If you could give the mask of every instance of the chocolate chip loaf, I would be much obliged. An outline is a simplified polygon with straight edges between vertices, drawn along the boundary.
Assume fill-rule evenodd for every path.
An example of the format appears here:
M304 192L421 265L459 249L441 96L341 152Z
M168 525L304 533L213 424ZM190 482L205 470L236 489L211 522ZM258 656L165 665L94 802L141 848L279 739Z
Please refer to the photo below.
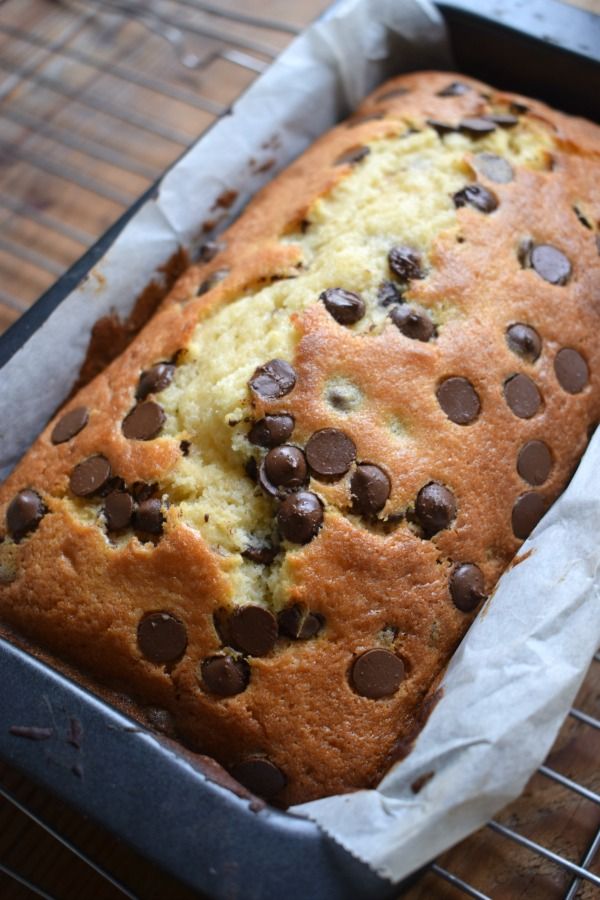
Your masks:
M568 481L600 413L600 257L600 128L466 78L428 72L397 78L371 95L352 118L333 129L256 197L236 224L202 251L202 262L188 270L129 349L66 405L0 490L3 537L0 547L0 620L102 682L131 696L151 721L168 721L182 742L214 757L243 783L276 803L286 804L376 784L417 731L429 693L481 604L523 541Z

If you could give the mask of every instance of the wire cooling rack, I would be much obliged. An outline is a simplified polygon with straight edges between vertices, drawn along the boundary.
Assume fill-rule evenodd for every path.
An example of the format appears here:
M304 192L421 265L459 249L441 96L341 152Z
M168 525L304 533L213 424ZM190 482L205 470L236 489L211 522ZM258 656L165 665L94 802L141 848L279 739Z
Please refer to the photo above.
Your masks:
M597 706L600 686L600 651L595 657L588 676L548 758L531 781L523 795L484 828L444 855L403 896L409 900L448 900L466 896L487 900L507 898L587 900L600 896L600 796L598 792L600 748L600 719L586 710ZM10 826L12 816L30 820L29 845L44 831L48 842L56 846L49 854L62 857L58 867L62 873L70 863L89 868L92 881L86 880L86 891L53 891L38 883L45 873L23 864L19 867L0 855L0 897L14 900L34 895L55 900L83 896L111 900L121 897L187 900L193 895L160 873L150 873L154 891L148 890L148 876L142 884L134 884L141 867L134 854L120 859L108 856L96 837L103 832L73 814L67 819L44 801L44 792L29 789L15 773L6 773L0 764L0 834ZM8 893L3 887L3 878L28 893ZM541 827L546 840L534 839L534 824ZM579 772L579 780L565 773Z
M268 0L250 5L240 0L214 4L189 0L6 0L0 6L0 330L8 326L216 117L224 114L240 91L262 72L301 26L328 5L326 0L307 0L301 5ZM553 750L521 798L482 830L439 859L407 894L413 900L467 896L485 900L518 897L573 900L600 897L600 720L596 715L600 686L600 657L597 653L580 697L583 704L572 709ZM43 832L97 875L96 897L146 897L109 869L54 820L40 815L30 791L16 790L0 768L0 828L7 829L17 816L30 820L30 841ZM59 900L65 895L39 885L43 873L18 864L0 841L0 897L37 896Z

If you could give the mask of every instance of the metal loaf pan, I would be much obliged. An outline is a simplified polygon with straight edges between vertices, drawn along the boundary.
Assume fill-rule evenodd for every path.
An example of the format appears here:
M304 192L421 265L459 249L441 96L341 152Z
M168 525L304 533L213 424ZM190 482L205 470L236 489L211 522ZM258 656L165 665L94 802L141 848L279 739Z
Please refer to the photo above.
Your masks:
M287 900L397 897L399 889L373 873L306 820L270 808L259 808L208 777L189 755L142 729L121 712L24 651L0 637L0 757L91 818L205 897L268 900L286 895ZM599 119L600 18L553 0L440 0L436 3L447 23L458 70L500 87L540 98L568 112ZM0 339L0 367L23 345L109 248L126 223L151 193L152 188L20 319ZM50 728L53 734L44 741L18 740L9 730L15 724ZM82 734L79 751L67 740L71 721L76 719Z

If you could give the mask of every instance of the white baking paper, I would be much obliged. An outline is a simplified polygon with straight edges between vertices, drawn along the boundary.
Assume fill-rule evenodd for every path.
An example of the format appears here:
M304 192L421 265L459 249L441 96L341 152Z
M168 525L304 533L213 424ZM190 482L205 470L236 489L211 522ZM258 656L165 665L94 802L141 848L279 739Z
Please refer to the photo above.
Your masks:
M524 561L508 571L451 662L443 684L443 695L409 756L391 770L377 789L313 802L293 810L316 821L344 847L384 876L398 881L479 826L516 795L546 755L600 641L600 621L596 573L599 559L600 487L595 476L600 460L599 436L592 443L572 484L521 550ZM0 467L6 472L12 467L69 391L83 359L93 322L113 309L124 317L156 270L180 246L194 246L204 222L214 217L214 202L225 189L240 192L232 216L260 186L388 76L413 69L452 66L438 13L424 0L353 0L339 5L298 39L234 107L162 180L157 197L142 208L88 277L59 307L0 372ZM435 773L416 795L410 785L428 773ZM276 167L265 174L256 170L275 155Z
M517 555L521 562L506 572L454 656L443 681L442 696L410 754L387 774L377 789L334 797L298 806L294 811L312 818L345 847L389 879L400 880L488 821L496 812L520 794L527 781L549 752L600 642L599 526L600 520L600 429L593 439L569 488L550 510ZM434 774L416 795L410 785L430 773Z

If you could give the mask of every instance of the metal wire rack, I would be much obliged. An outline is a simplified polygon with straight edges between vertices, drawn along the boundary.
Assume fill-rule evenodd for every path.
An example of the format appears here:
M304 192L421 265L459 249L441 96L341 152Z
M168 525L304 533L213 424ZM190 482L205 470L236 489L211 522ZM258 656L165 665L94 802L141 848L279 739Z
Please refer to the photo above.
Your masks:
M241 89L268 66L292 35L300 31L299 26L267 15L278 3L264 2L265 17L249 14L243 2L220 5L192 0L103 0L5 0L0 5L0 284L0 330L8 325L123 211L214 118L224 114ZM592 806L597 814L593 831L582 854L574 859L523 834L504 821L490 821L485 831L511 848L499 851L508 862L515 846L555 867L564 873L563 888L552 895L569 900L600 895L600 875L592 870L600 852L600 794L548 764L539 767L539 775ZM136 897L129 887L0 783L0 801L16 809L96 872L117 896ZM430 867L424 894L411 888L410 897L448 897L444 883L458 894L488 900L493 896L470 883L469 874L453 872L444 858ZM52 895L0 858L0 873L34 896L52 899ZM570 721L594 736L596 758L600 757L600 719L579 708L571 709ZM307 20L328 4L323 0L312 0L293 10ZM600 686L600 652L587 677ZM468 860L471 838L457 850ZM162 114L153 114L158 103Z
M550 892L539 876L543 892L536 893L530 884L524 896L560 897L566 900L600 895L600 874L593 873L592 868L600 850L600 819L596 817L596 829L579 859L572 859L526 836L513 828L499 821L491 820L481 834L486 831L506 842L508 849L501 849L504 864L509 865L516 846L530 854L547 861L565 875L565 886L561 892ZM112 891L105 896L135 898L145 896L135 893L125 883L78 846L77 842L60 832L52 823L41 816L13 792L0 783L0 798L34 822L37 826L93 870ZM425 878L429 880L422 894L418 887L410 890L407 896L433 898L450 896L441 891L441 885L446 882L460 894L483 900L492 900L495 896L437 862L431 865ZM600 794L544 763L538 774L600 811ZM575 706L570 712L565 728L569 728L570 724L590 730L596 739L591 751L597 760L600 747L600 720ZM10 878L36 896L60 900L60 896L53 896L0 859L0 873ZM588 678L590 684L597 685L600 672L600 651L595 657ZM458 851L467 860L470 852L471 837L452 852L455 858ZM539 792L534 792L531 803L540 802ZM580 893L586 885L592 892ZM504 892L501 896L515 896ZM505 810L501 818L506 819Z

